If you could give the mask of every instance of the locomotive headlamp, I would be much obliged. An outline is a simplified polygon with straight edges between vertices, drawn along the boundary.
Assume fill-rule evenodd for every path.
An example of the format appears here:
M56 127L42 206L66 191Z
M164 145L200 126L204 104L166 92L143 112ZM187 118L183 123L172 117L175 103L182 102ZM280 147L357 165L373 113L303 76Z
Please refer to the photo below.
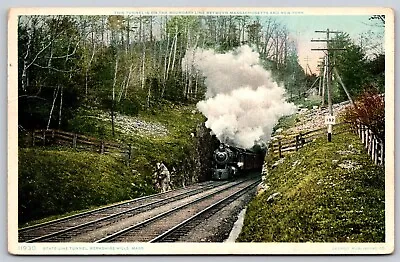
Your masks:
M227 153L225 152L220 152L216 153L216 160L220 162L226 161L227 157Z

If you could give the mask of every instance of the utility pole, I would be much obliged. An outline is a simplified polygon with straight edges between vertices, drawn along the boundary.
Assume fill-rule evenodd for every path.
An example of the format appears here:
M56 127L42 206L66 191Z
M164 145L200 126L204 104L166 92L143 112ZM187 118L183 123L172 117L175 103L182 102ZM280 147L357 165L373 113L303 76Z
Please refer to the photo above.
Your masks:
M319 75L320 77L318 95L322 98L321 101L321 108L324 106L325 102L325 81L326 77L325 75L326 71L325 62L325 57L321 58L318 66L319 70Z
M327 136L328 142L331 142L332 138L332 126L335 122L335 118L333 116L332 99L332 95L331 86L330 88L332 73L330 63L330 51L343 50L345 49L343 48L330 48L329 46L329 42L333 42L330 39L330 33L342 33L339 31L331 31L328 29L325 31L314 31L317 33L326 33L326 39L311 40L311 42L325 42L327 43L327 47L326 48L322 48L310 49L313 51L326 51L326 63L325 61L326 69L326 86L328 98L328 103L329 115L325 117L325 122L328 126L327 130L328 132Z
M326 89L327 73L327 60L325 55L324 59L323 64L324 62L323 78L322 95L322 101L321 108L325 107L325 93Z
M321 58L318 64L319 76L320 80L319 85L318 95L321 96L324 100L324 97L322 96L323 88L325 88L324 80L325 76L325 57Z
M309 59L308 55L305 59L304 57L304 61L306 62L306 76L308 74L308 70L307 72L309 65L308 66Z

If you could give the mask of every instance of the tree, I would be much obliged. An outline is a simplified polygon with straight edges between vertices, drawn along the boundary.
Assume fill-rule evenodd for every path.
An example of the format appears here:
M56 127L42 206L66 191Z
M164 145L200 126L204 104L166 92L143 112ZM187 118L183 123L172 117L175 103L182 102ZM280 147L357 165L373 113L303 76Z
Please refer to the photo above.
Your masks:
M366 81L368 77L367 62L366 55L360 47L352 42L348 34L338 34L333 40L333 42L329 44L330 48L345 48L345 50L339 51L331 52L331 56L330 61L333 61L333 65L337 70L344 84L347 88L351 97L356 97L361 93L367 83ZM337 102L347 100L347 96L344 90L336 83L336 91L333 99Z
M383 141L385 141L385 107L384 96L378 93L372 88L370 88L359 96L355 102L355 105L347 108L344 114L345 120L351 123L356 126L360 124L367 126L375 135Z
M21 103L19 103L19 120L21 125L30 128L51 128L55 126L68 128L74 115L81 112L77 110L80 106L110 110L112 120L116 112L137 114L139 110L147 110L167 99L176 103L186 102L195 103L204 97L206 89L203 78L192 68L181 68L192 63L181 63L186 53L197 48L212 48L219 52L227 52L243 44L250 44L261 53L260 58L265 66L272 71L277 81L282 82L295 93L304 91L298 89L303 86L304 73L299 66L293 45L289 40L287 30L272 17L264 19L247 16L125 16L120 15L98 16L51 16L20 16L18 24L18 51L19 79L18 86Z

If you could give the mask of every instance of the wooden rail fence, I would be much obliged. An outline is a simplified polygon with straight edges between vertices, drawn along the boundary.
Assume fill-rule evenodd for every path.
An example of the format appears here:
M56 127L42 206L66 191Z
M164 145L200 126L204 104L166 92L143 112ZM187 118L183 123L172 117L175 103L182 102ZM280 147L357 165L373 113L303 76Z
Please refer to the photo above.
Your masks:
M289 135L282 138L278 136L272 138L269 144L269 154L277 155L280 159L285 154L292 151L297 151L305 145L313 141L317 138L323 136L327 134L326 127L317 129L301 133ZM353 129L355 133L359 136L367 151L370 156L376 165L384 165L385 156L384 147L384 142L380 139L369 129L363 125L358 125L357 129ZM341 123L334 125L337 126L346 124L348 123ZM343 131L338 132L340 133L333 133L333 135L342 133ZM335 127L333 130L335 131Z
M327 135L327 127L322 127L324 128L320 128L305 132L300 132L296 134L291 134L286 136L282 138L280 136L276 136L272 138L269 144L269 153L274 155L276 155L280 158L282 158L284 154L288 153L292 151L297 151L305 145L313 141L317 138L322 136ZM337 126L343 125L347 123L341 123L334 125ZM336 135L341 133L335 132L332 134Z
M78 134L52 129L47 130L43 129L41 130L35 130L29 133L30 140L31 146L35 146L58 145L69 146L75 149L79 149L99 152L100 154L109 153L119 153L125 155L128 161L130 161L132 157L132 145L130 144L127 145L114 143Z

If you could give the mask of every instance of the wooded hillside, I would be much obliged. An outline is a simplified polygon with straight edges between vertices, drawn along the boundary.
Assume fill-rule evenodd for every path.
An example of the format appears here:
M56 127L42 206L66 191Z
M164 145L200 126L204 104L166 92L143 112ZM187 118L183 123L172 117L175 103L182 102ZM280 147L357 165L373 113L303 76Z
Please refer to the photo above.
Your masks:
M39 128L55 128L71 130L74 124L70 120L76 116L78 107L96 107L110 112L114 122L114 111L136 116L140 110L150 110L164 100L168 100L174 103L195 103L203 98L206 90L202 76L193 68L187 68L190 64L182 61L187 51L197 48L211 48L223 53L245 44L249 45L259 52L263 65L273 71L277 81L292 82L288 89L305 89L306 77L298 62L295 41L289 38L289 30L272 17L261 19L247 16L112 16L20 16L18 26L18 45L19 79L18 83L19 105L19 126L24 129ZM295 81L285 76L295 74Z

